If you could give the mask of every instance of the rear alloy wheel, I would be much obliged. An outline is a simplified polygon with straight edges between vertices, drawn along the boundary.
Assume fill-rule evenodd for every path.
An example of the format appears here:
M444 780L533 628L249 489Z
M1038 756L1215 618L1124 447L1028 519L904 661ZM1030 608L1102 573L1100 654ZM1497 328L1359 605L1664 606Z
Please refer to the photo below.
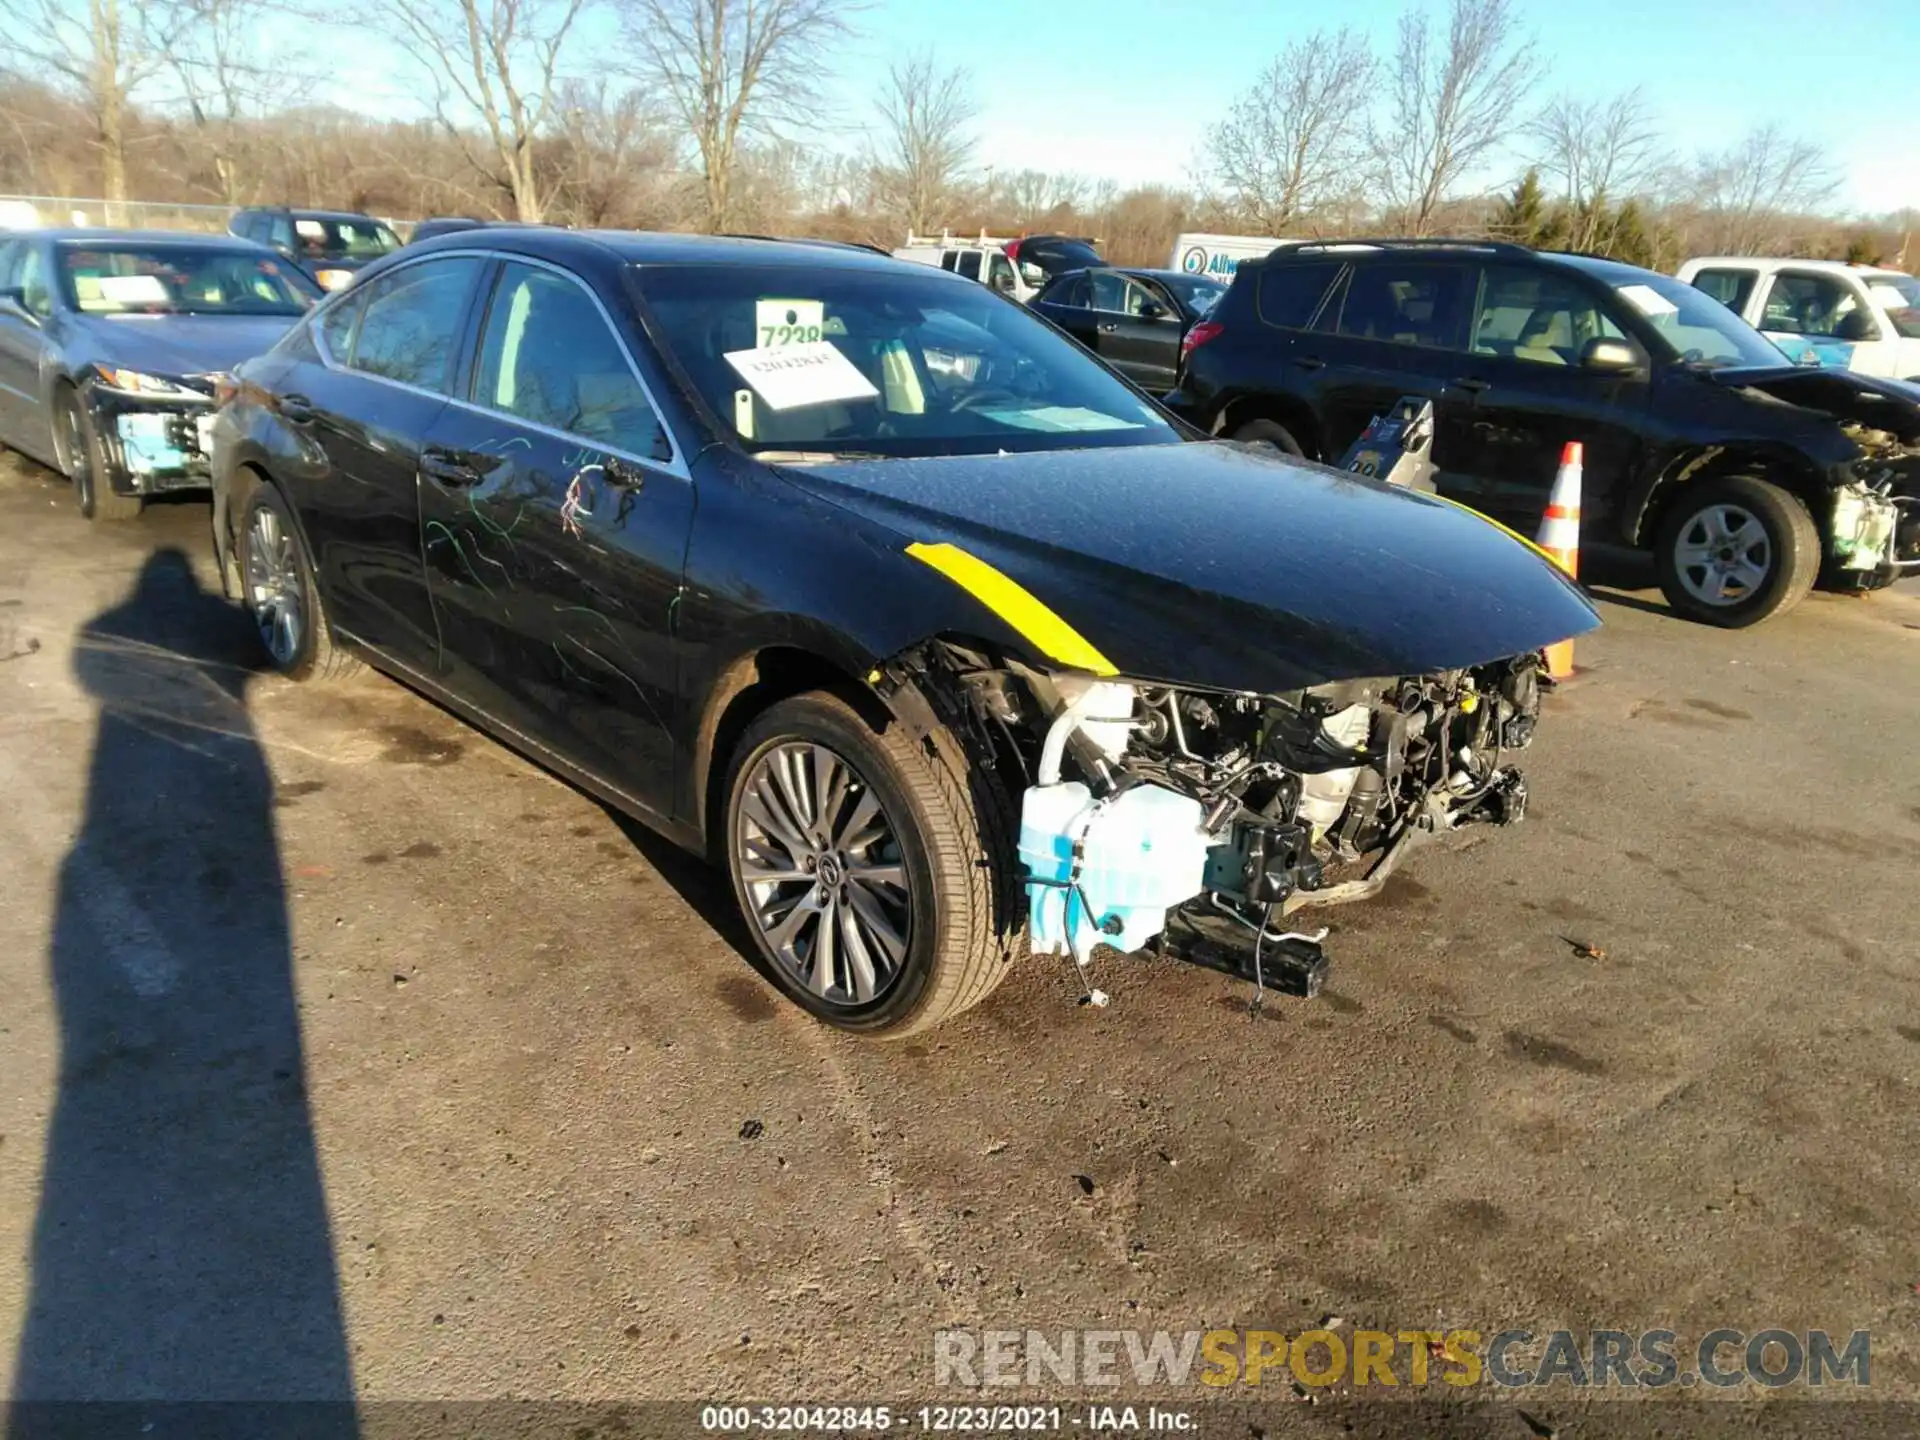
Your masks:
M246 504L240 535L239 554L243 582L242 597L274 669L292 680L329 680L358 671L360 663L334 647L314 582L312 565L283 498L271 483L259 483Z
M877 732L844 699L815 691L775 704L749 726L735 752L726 790L726 856L735 894L770 979L811 1014L839 1028L897 1037L927 1028L983 1000L1005 972L1010 954L993 927L993 900L1004 878L992 860L968 794L944 762L915 743L896 722Z
M134 520L142 512L143 502L138 495L123 495L114 490L108 477L108 461L92 415L76 390L67 385L60 389L56 412L58 456L74 489L76 505L83 517L98 524Z
M1292 457L1305 458L1305 451L1290 430L1279 422L1267 419L1256 419L1237 428L1231 438L1239 443L1270 448Z
M1789 492L1757 477L1736 475L1696 482L1677 498L1659 528L1655 556L1661 587L1672 609L1688 618L1729 628L1750 626L1794 607L1810 592L1820 565L1821 547L1818 533L1805 506Z

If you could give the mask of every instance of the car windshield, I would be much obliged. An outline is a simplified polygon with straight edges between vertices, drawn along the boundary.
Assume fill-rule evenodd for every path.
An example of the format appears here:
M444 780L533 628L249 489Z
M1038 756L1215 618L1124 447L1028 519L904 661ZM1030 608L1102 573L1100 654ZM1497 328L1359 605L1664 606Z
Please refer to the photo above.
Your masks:
M1050 327L984 288L904 264L888 269L694 264L636 267L634 273L651 313L653 333L711 411L749 451L915 457L1176 442L1180 436L1159 411Z
M1203 318L1211 312L1228 288L1224 283L1204 277L1181 274L1162 278L1161 282L1176 295L1196 317Z
M68 302L80 312L95 314L160 314L301 315L321 293L278 256L257 251L169 244L152 246L63 246L59 271Z
M1719 301L1695 286L1647 271L1630 282L1614 285L1615 293L1651 325L1677 361L1708 366L1779 366L1789 363L1786 354Z
M1920 279L1903 273L1868 274L1863 277L1872 297L1887 313L1889 320L1903 338L1920 338Z
M300 252L309 260L330 259L372 260L401 247L394 232L386 226L369 218L342 219L315 217L297 217L293 223Z

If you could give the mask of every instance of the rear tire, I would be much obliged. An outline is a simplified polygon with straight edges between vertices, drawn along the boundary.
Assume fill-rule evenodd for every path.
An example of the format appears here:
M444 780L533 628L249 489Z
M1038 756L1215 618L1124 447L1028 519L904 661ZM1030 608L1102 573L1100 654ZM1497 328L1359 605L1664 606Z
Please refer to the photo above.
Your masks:
M1821 565L1822 545L1811 514L1794 495L1777 485L1752 475L1730 475L1694 482L1673 501L1659 527L1655 543L1655 560L1661 589L1673 611L1690 619L1727 628L1745 628L1790 610L1810 593Z
M56 402L57 446L62 465L74 489L77 508L83 517L95 523L119 523L137 519L144 503L139 495L124 495L112 489L109 460L91 412L74 387L62 385Z
M1307 458L1304 450L1293 434L1285 425L1271 419L1256 419L1240 426L1231 437L1238 443L1272 448L1286 455L1297 458Z
M893 1039L924 1031L980 1003L1003 980L1012 960L1011 936L995 926L996 902L1014 878L965 784L943 759L893 721L877 732L844 698L816 690L776 703L749 725L734 752L725 784L725 858L737 901L769 978L794 1002L830 1026Z
M286 502L272 483L263 480L252 490L242 513L237 546L242 582L241 598L252 617L272 668L292 681L332 683L360 672L363 663L335 645L316 584L313 564Z

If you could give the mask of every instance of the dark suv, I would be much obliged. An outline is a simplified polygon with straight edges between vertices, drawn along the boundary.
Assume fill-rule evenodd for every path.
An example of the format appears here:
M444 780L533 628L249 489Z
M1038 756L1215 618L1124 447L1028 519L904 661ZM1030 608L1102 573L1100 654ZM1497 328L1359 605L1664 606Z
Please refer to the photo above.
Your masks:
M1724 307L1679 280L1605 259L1489 242L1362 241L1284 244L1263 260L1243 262L1227 295L1186 337L1182 379L1167 404L1208 432L1312 458L1336 461L1370 421L1404 394L1431 399L1437 412L1434 457L1440 491L1529 532L1540 522L1565 442L1584 444L1584 537L1652 550L1662 588L1676 612L1728 627L1749 625L1794 605L1820 578L1836 588L1877 589L1920 561L1920 475L1920 392L1893 380L1790 365L1775 346Z
M269 246L301 267L325 290L341 289L361 267L401 247L401 241L388 225L364 213L264 206L238 210L228 224L230 233Z

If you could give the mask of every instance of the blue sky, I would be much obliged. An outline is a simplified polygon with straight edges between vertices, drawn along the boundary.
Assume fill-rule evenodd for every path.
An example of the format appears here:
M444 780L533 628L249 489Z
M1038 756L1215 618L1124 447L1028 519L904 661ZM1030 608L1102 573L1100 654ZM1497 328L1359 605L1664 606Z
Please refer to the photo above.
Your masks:
M1122 183L1193 181L1205 129L1272 56L1298 35L1345 23L1362 30L1382 53L1390 47L1404 0L1347 0L1305 5L1256 0L873 0L856 17L858 34L840 45L821 83L822 139L851 148L871 121L875 77L901 52L933 47L944 62L970 69L981 111L976 128L981 165L1075 173ZM1911 100L1915 57L1920 55L1920 0L1518 0L1549 74L1535 99L1560 89L1598 98L1639 84L1658 108L1677 158L1728 145L1757 123L1778 119L1829 149L1844 179L1836 204L1845 211L1877 213L1920 204L1920 135ZM1504 155L1479 180L1489 186L1509 180L1522 162ZM1444 0L1414 0L1441 14Z
M1003 169L1069 170L1126 181L1187 179L1207 124L1290 39L1318 28L1349 24L1370 35L1379 51L1391 44L1402 0L1343 0L1319 5L1227 0L882 0L861 16L860 70L883 67L889 52L932 45L949 64L965 64L973 73L982 109L979 131L984 159ZM1920 0L1522 0L1520 9L1550 70L1546 88L1601 95L1639 84L1660 108L1669 133L1684 151L1727 145L1754 124L1778 118L1829 147L1846 178L1840 198L1845 208L1877 212L1920 203L1920 134L1912 104L1915 59L1920 56Z

